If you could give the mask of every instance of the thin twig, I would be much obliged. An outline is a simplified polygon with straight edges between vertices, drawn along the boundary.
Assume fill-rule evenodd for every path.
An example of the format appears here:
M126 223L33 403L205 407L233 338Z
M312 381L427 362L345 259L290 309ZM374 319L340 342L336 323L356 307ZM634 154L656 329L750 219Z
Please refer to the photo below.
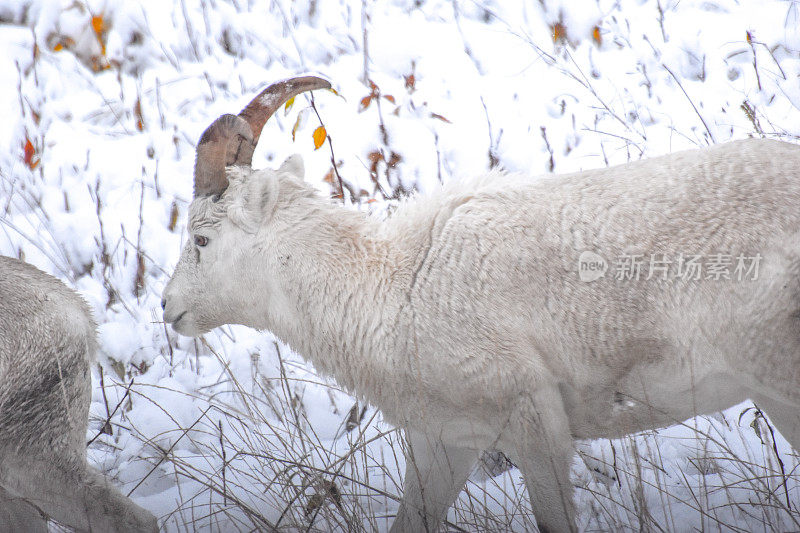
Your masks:
M103 374L102 369L100 371L100 383L103 396L106 406L107 414L107 418L100 431L91 439L87 442L86 446L88 447L101 435L105 433L106 426L110 426L110 422L114 415L127 398L134 383L133 377L130 382L126 387L125 391L122 397L115 407L110 413L108 410L108 406L105 389Z
M675 75L666 65L667 64L662 63L663 68L668 72L675 81L687 99L702 123L706 130L712 143L716 143L716 140L707 124L692 100L677 77Z
M332 139L328 131L323 122L315 104L315 101L313 93L311 93L311 106L317 117L320 123L325 129L326 137L329 147L331 156L330 160L335 174L339 184L343 204L345 202L344 191L344 185L338 169L332 144ZM351 196L351 203L355 202Z
M187 428L183 430L181 434L171 445L168 449L162 452L162 456L151 469L127 494L128 497L147 480L152 473L156 470L172 451L178 443L185 436L204 418L206 414L212 407L210 404L193 423Z

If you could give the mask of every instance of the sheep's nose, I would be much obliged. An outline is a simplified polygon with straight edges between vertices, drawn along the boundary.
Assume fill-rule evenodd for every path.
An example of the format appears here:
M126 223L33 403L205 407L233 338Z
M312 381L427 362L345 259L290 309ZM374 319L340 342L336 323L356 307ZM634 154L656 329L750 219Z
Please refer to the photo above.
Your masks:
M166 306L166 300L167 299L163 298L161 300L161 306L162 310L165 310Z

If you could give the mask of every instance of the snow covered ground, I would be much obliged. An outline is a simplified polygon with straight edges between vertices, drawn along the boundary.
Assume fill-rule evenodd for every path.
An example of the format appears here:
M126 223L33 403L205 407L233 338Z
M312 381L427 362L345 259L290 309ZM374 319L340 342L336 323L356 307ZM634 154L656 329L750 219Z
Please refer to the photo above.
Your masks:
M493 165L538 174L594 168L750 135L797 141L800 134L800 4L793 0L487 0L191 0L126 2L121 0L0 0L0 95L0 203L0 253L20 257L56 275L82 293L95 311L100 341L88 438L90 461L157 516L167 531L385 530L391 522L402 481L400 436L376 413L322 377L270 334L227 326L196 340L177 336L161 322L160 293L177 260L184 232L196 140L207 124L222 112L237 112L266 82L311 71L330 80L338 93L318 92L313 97L331 142L315 150L312 134L321 124L304 94L265 127L253 166L275 165L293 152L304 155L307 176L325 195L338 192L330 171L332 154L346 184L345 199L351 208L380 211L396 196L484 171ZM798 458L749 403L637 438L589 443L593 455L608 462L616 480L593 476L578 459L573 470L581 527L587 530L800 530ZM517 469L492 478L478 472L448 516L450 523L466 530L526 530L534 527Z

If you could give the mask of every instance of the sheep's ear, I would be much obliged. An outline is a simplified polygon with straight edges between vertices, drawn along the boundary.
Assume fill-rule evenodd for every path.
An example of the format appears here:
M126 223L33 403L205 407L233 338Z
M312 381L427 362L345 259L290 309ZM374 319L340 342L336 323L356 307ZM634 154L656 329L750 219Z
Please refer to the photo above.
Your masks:
M251 190L250 207L254 211L253 216L263 221L268 220L272 215L276 205L278 196L278 181L277 176L270 172L265 172L262 179L256 180L251 186Z
M235 224L246 231L252 233L257 232L260 226L271 218L274 212L278 196L278 188L277 177L272 171L262 171L251 174L242 193L235 196L228 208L227 213L230 220Z
M293 154L286 159L281 165L278 170L278 173L287 173L300 179L300 180L304 179L304 165L302 157L300 154Z

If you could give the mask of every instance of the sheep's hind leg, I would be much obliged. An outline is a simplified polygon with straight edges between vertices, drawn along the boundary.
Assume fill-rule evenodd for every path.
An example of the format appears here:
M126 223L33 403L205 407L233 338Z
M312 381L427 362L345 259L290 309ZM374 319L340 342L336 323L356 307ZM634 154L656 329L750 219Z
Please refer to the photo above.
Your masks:
M464 486L478 456L478 450L456 447L443 444L440 439L411 431L407 431L406 471L404 481L404 497L391 531L395 533L437 532L441 520Z
M514 460L522 472L539 530L544 533L564 533L577 531L574 520L573 488L569 478L571 462L574 454L574 447L561 397L556 388L546 388L519 400L513 421L516 440L516 456Z
M0 509L0 533L17 529L3 529L4 513L10 517L23 516L24 511L33 519L44 514L51 520L79 531L127 533L154 533L159 530L155 517L126 497L104 476L86 464L83 457L70 459L58 456L34 454L25 456L6 453L0 462L0 470L3 474L2 485L0 489L0 507L4 506L4 501L7 497L11 503L4 509ZM40 531L32 527L20 531Z
M47 533L48 529L46 521L39 510L29 502L13 495L0 486L0 531L32 533Z

